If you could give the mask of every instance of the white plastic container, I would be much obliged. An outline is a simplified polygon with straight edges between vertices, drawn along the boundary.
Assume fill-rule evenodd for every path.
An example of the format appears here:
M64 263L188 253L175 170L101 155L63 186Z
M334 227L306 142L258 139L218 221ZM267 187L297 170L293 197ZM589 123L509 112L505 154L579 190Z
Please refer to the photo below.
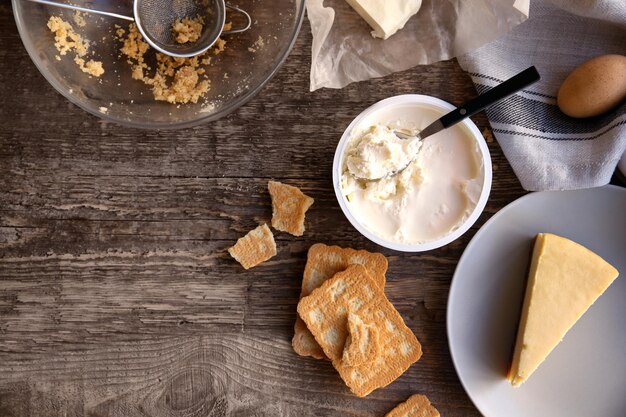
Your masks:
M443 115L456 108L453 105L435 97L411 94L392 97L381 101L368 108L355 118L344 132L339 142L335 153L333 165L333 184L338 201L343 212L350 222L360 233L373 242L390 249L407 252L421 252L441 247L455 240L468 230L476 221L484 209L491 189L492 179L492 168L490 154L484 138L474 123L469 118L459 123L476 142L478 152L482 158L483 182L479 198L476 205L469 215L455 228L443 237L434 240L411 244L388 240L379 236L360 223L350 210L350 205L341 189L341 182L343 162L350 137L354 129L359 129L384 120L389 121L397 114L404 114L406 119L406 115L412 112L427 109ZM430 140L436 140L435 136Z

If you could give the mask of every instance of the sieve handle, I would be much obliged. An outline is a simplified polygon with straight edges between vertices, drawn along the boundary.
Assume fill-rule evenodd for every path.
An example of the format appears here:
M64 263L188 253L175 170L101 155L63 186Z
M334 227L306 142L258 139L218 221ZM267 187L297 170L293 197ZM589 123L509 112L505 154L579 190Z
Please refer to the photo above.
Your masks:
M115 13L86 8L63 3L59 3L54 1L46 0L29 0L29 1L46 5L68 9L84 12L97 14L112 17L126 20L130 21L134 21L134 18L128 16Z
M232 29L227 31L223 31L222 34L225 35L244 32L247 30L251 27L252 21L250 16L247 12L240 8L235 6L233 6L226 4L226 8L229 9L234 12L240 14L244 16L247 22L248 23L244 26L246 27Z

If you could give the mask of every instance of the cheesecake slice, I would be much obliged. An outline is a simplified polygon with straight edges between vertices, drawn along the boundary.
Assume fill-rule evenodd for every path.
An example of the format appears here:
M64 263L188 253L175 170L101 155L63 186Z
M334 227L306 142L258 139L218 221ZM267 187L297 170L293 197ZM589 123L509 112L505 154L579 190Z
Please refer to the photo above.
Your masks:
M516 342L511 365L507 377L512 385L516 387L525 382L562 339L568 331L595 301L610 285L618 275L618 271L599 256L583 246L568 239L550 233L540 233L536 237Z

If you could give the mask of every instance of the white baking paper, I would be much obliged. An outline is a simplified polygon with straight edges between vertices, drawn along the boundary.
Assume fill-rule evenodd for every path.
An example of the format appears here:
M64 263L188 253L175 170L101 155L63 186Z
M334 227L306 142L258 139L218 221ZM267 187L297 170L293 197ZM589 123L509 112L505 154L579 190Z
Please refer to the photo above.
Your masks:
M404 28L386 40L371 37L371 27L343 0L306 0L307 13L313 35L310 86L311 91L322 87L341 88L352 82L380 77L421 64L428 64L467 53L496 38L527 19L529 0L424 0L420 11L408 21Z

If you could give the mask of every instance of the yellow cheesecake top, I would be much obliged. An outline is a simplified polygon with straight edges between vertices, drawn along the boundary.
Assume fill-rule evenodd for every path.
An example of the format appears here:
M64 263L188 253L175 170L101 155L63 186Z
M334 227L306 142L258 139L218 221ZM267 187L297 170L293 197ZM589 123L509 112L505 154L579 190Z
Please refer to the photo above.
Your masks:
M581 245L566 238L548 233L540 233L536 237L513 357L510 369L507 377L513 386L519 386L531 375L563 338L567 332L595 301L610 285L618 275L618 271L598 255Z

